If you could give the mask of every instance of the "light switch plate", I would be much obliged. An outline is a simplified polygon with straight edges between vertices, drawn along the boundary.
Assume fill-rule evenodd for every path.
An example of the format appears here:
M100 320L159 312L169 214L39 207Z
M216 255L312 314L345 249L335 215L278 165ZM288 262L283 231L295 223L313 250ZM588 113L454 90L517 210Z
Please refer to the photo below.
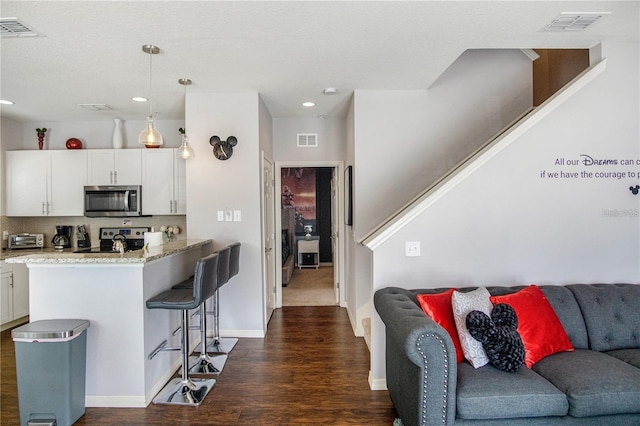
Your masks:
M233 213L233 220L236 222L241 222L241 210L234 210Z
M217 221L224 221L224 211L217 211Z
M420 256L420 242L418 241L414 241L410 242L405 242L405 256L410 257L415 257Z
M230 210L226 210L225 213L225 220L228 221L233 221L233 212Z

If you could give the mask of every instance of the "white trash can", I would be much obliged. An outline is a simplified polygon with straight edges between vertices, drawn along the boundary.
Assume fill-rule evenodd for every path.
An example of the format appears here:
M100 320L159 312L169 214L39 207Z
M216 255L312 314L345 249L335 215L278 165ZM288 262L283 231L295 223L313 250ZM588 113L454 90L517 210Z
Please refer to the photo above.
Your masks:
M52 319L32 322L12 330L12 336L15 345L16 369L19 402L20 422L22 426L41 425L70 426L85 413L86 351L86 330L90 325L89 320L71 319Z

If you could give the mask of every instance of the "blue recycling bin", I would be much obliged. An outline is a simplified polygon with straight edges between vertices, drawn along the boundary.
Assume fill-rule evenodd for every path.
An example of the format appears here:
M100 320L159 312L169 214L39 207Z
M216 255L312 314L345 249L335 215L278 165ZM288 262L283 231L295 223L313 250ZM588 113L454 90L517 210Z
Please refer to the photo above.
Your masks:
M86 353L86 330L90 325L89 320L71 319L37 320L12 330L15 347L16 365L20 418L21 425L46 425L66 426L71 425L85 413Z

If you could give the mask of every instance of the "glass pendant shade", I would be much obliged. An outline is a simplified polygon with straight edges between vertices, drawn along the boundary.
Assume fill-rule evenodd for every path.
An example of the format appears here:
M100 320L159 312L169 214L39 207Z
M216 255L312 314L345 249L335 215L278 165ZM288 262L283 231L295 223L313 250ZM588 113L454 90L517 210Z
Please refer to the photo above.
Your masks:
M182 135L182 142L180 147L179 148L179 154L182 159L188 159L192 157L193 157L194 153L193 149L189 146L188 142L188 138L186 135Z
M147 126L144 130L140 132L138 139L138 143L144 145L149 148L155 148L160 147L163 143L163 138L159 131L156 129L154 120L152 115L149 115L147 122Z

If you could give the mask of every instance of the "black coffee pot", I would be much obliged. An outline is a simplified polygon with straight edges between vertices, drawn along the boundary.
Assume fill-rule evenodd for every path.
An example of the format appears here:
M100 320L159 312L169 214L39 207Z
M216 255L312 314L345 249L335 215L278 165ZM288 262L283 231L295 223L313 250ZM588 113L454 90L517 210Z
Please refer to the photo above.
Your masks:
M74 227L70 226L58 225L60 226L56 226L56 233L52 240L52 245L53 243L55 249L71 248L71 236L73 228Z

